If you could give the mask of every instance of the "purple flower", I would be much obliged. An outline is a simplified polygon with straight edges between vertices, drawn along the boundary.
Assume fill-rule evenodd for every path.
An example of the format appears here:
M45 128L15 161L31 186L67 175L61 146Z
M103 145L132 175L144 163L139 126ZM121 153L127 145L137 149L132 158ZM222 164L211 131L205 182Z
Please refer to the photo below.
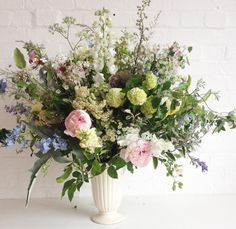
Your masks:
M199 158L195 158L191 157L191 162L194 166L199 167L200 166L202 170L202 172L208 171L208 167L206 163L204 161L200 161L200 159Z
M19 115L17 114L21 115L26 112L28 111L28 107L27 107L22 103L17 102L16 105L13 105L9 106L5 105L5 108L6 112L11 113L14 115Z
M203 172L208 171L208 167L205 162L201 161L198 159L197 162L200 167L201 167L202 171Z
M39 117L37 115L33 114L32 113L32 118L31 118L33 122L38 121L39 121Z
M157 70L153 72L154 74L154 75L158 76L159 72L158 74L158 70Z
M6 79L0 79L0 94L2 94L6 92L7 83Z

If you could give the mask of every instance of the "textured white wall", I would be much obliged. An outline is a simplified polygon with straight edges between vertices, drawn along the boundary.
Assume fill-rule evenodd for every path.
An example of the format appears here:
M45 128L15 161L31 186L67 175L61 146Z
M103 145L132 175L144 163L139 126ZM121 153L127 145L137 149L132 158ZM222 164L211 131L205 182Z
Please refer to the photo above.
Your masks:
M151 19L158 10L162 11L158 26L153 40L162 44L166 44L175 41L188 45L194 46L194 50L191 56L191 66L184 72L191 73L194 79L203 78L210 88L221 91L221 99L220 103L212 102L212 107L217 110L227 111L235 107L236 86L236 0L153 0L149 13ZM12 51L16 45L15 40L31 40L44 43L51 57L57 52L67 50L66 46L60 38L51 36L47 31L47 26L53 22L58 21L65 15L77 17L82 23L90 23L94 20L93 10L104 6L110 9L116 15L112 17L117 31L122 25L132 30L135 23L136 11L136 5L141 1L131 0L14 0L0 0L0 68L6 67L12 63ZM207 136L198 152L201 158L209 164L209 172L202 174L200 170L194 168L187 163L184 172L184 189L176 193L236 193L236 131L229 131L228 133ZM28 170L32 165L34 159L29 157L27 152L17 156L13 150L4 150L0 149L0 198L16 198L25 197L26 188L30 174ZM127 175L126 193L133 195L167 193L171 193L171 180L165 177L165 172L161 169L154 171L150 167L138 170L134 176ZM60 186L55 183L55 177L60 173L62 166L52 164L47 177L40 177L33 193L34 197L56 197L60 195ZM4 113L4 105L10 99L0 99L0 127L14 127L14 118ZM90 192L88 185L82 190L81 195L86 195Z

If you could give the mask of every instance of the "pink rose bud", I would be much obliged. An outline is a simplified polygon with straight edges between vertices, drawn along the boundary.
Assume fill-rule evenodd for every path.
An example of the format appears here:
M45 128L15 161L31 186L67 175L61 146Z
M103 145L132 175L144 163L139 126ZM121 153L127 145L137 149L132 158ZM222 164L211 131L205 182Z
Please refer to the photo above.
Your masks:
M122 157L125 161L129 161L136 166L141 167L143 167L147 165L151 159L152 154L151 153L151 145L150 141L147 141L142 139L138 139L138 140L130 144L126 149L122 149L120 153L121 159Z
M65 120L66 131L65 129L64 133L66 134L72 136L70 137L75 137L76 131L80 130L81 129L90 129L90 128L92 124L91 119L89 115L86 111L77 109L77 110L72 111L67 117Z
M35 64L36 65L40 64L40 59L39 55L38 55L34 52L33 51L29 53L29 63L31 64Z

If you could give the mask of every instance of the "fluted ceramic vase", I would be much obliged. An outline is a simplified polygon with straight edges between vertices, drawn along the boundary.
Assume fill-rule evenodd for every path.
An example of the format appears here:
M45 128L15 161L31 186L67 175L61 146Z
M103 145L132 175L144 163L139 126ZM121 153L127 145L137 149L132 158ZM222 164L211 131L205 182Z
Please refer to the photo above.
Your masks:
M91 220L96 223L101 224L113 224L118 223L124 220L124 216L123 216L117 212L122 200L123 193L122 192L122 186L124 173L124 169L120 169L119 171L118 169L118 179L111 178L108 174L106 170L101 174L91 179L93 197L95 205L97 208L99 212L95 215L91 217Z

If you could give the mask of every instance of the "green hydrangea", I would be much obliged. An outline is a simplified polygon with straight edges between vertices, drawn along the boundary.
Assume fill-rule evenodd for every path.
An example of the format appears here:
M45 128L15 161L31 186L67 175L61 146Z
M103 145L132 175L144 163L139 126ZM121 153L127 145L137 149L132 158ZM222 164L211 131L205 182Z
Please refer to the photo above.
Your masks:
M97 136L95 127L87 130L86 129L82 129L77 131L76 133L76 137L80 140L80 146L81 148L90 149L88 150L92 151L96 148L100 148L102 146L101 143L101 139Z
M147 98L147 95L145 91L144 90L137 87L134 88L132 88L129 92L128 90L127 96L130 102L134 105L142 105L146 102Z
M151 72L147 74L143 83L145 87L149 90L150 90L154 89L157 85L157 77Z
M142 105L141 110L142 113L146 116L147 116L151 115L157 111L157 109L153 108L152 101L152 97L149 97L146 102Z
M106 100L108 105L112 107L117 108L123 105L123 104L125 100L125 93L121 92L123 90L120 88L114 88L110 89L106 95Z

